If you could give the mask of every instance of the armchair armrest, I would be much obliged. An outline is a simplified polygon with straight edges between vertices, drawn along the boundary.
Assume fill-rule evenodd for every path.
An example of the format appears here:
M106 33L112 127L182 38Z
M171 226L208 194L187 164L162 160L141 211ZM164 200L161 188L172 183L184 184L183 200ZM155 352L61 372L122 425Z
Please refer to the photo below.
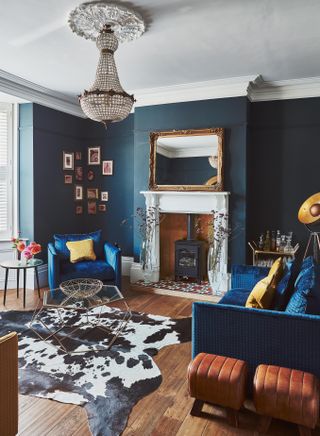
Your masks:
M112 267L115 273L115 284L121 291L121 249L110 243L106 242L104 245L104 249L105 259L108 264Z
M59 284L60 274L60 266L59 257L58 253L57 253L53 243L49 243L48 246L48 278L49 286L51 290L57 288L58 288Z
M231 289L237 288L248 289L252 290L256 283L268 275L269 269L270 268L248 265L233 265L231 271Z

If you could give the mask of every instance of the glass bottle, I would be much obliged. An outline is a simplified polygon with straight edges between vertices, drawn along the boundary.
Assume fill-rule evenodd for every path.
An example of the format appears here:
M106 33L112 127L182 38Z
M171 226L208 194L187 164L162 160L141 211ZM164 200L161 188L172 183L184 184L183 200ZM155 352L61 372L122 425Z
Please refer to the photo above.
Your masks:
M259 250L263 250L264 248L264 235L262 234L259 236L258 245Z
M277 232L273 231L271 233L271 251L275 251L276 249L276 233Z
M276 237L276 251L280 251L281 235L280 230L277 230Z
M281 235L280 243L280 247L279 251L281 252L285 252L286 240L286 235Z
M266 235L264 245L264 250L266 251L270 251L270 231L268 231L270 230L266 231Z

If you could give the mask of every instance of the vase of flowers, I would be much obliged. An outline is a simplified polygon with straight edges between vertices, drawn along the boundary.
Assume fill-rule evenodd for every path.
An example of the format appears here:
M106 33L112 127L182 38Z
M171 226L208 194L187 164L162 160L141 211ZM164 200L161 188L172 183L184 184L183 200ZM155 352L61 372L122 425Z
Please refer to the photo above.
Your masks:
M18 260L19 258L22 265L24 265L32 264L35 255L41 253L42 247L41 249L41 245L36 243L37 242L32 242L31 241L29 245L27 245L22 241L18 241L15 246L19 254Z
M228 215L225 213L212 211L212 230L208 233L209 239L209 245L207 261L207 270L208 278L212 292L216 295L220 295L221 291L221 282L223 278L223 274L221 271L221 257L223 244L225 240L230 234L230 230L228 226Z
M152 269L153 264L152 249L152 243L154 235L155 227L160 224L158 211L156 207L150 206L145 210L141 208L137 208L136 217L138 221L138 227L141 240L140 255L140 263L143 273L145 283L150 283L152 281L153 267Z
M26 247L26 245L24 241L20 239L19 235L18 237L13 237L11 240L13 245L12 249L13 247L16 251L16 256L19 261L21 258L21 254L24 250Z

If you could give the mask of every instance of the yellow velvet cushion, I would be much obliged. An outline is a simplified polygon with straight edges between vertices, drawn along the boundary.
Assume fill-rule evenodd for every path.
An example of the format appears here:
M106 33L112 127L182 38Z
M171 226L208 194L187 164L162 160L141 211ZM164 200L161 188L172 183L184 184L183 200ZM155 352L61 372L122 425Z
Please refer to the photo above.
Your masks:
M255 285L248 298L246 302L246 307L268 309L270 308L273 300L276 287L278 283L281 279L283 274L283 261L280 256L273 264L268 274L268 276L261 280Z
M282 278L284 272L283 259L282 257L278 257L274 262L269 272L268 276L274 276L275 284L276 287L277 285Z
M96 260L96 256L93 248L94 244L92 239L84 239L86 240L74 241L70 241L66 243L66 245L70 252L70 262L72 263L76 263L80 261L87 260L92 260L92 261Z
M255 308L268 309L271 305L274 296L275 288L274 281L274 277L267 276L256 284L250 294L246 302L246 307Z

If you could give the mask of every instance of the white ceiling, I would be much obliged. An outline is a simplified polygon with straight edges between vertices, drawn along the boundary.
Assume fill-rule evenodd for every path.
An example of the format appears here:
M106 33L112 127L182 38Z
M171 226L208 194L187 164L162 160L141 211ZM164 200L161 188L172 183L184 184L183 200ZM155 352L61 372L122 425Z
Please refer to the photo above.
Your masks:
M148 30L139 40L121 45L116 55L120 79L124 87L128 91L224 78L260 74L268 81L320 76L320 0L135 0L135 4L148 12L152 20ZM53 90L72 95L79 94L93 82L98 53L94 43L74 35L67 26L68 12L79 4L79 0L0 0L0 37L1 69Z

